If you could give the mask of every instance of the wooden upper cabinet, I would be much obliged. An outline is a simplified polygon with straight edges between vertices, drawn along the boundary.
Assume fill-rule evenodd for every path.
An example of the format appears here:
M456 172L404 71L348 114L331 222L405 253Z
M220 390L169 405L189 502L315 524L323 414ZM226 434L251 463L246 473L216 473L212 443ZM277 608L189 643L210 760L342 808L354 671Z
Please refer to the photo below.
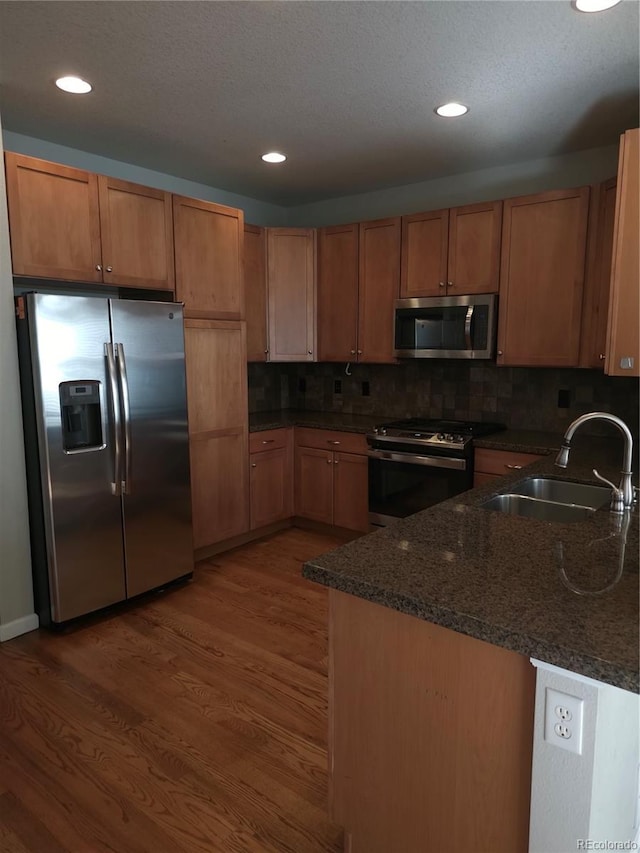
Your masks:
M501 231L503 202L499 201L465 206L451 209L449 215L447 294L454 296L460 294L493 293L499 291Z
M317 328L319 361L342 361L347 362L356 360L358 328L358 260L359 228L357 224L320 228L318 234Z
M640 376L639 318L640 314L639 247L639 198L640 192L639 169L639 129L632 129L621 136L618 177L618 191L615 215L611 283L609 304L605 372L610 375L623 376Z
M583 301L581 342L580 349L580 367L604 368L605 356L614 228L614 222L616 199L616 178L612 178L605 182L591 187L584 294Z
M176 284L176 297L185 303L185 316L198 318L241 319L245 316L243 256L244 220L241 210L180 196L173 196Z
M315 361L315 275L316 235L314 229L267 228L267 271L269 360L285 362Z
M141 287L174 290L174 262L171 194L158 190L99 175L98 181L99 191L103 268L103 281L108 284L130 287Z
M266 361L268 353L267 340L267 330L266 253L265 230L261 227L245 224L244 229L244 272L247 338L247 360L251 362Z
M587 220L589 204L589 186L576 189L555 191L505 200L504 205L501 268L501 297L498 337L498 364L541 366L579 366L580 330L584 279Z
M402 217L402 270L400 295L404 297L436 296L445 294L447 277L447 258L449 211L445 209L410 215Z
M5 157L13 271L15 275L76 281L103 282L98 187L98 178L94 174L7 151Z
M473 294L498 292L499 288L502 201L497 201L410 215L402 217L402 260L401 297L414 297Z
M397 217L360 223L359 246L359 305L358 360L363 362L394 363L393 344L394 302L399 297L401 244L401 219Z

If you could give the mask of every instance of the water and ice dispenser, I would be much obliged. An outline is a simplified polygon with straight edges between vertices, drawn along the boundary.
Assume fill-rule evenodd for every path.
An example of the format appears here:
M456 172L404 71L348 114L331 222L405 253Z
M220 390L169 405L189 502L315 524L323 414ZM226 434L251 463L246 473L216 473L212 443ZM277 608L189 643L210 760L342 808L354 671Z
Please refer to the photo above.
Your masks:
M101 449L104 445L102 431L102 422L100 396L100 381L95 381L62 382L59 387L63 448L67 452L95 449Z

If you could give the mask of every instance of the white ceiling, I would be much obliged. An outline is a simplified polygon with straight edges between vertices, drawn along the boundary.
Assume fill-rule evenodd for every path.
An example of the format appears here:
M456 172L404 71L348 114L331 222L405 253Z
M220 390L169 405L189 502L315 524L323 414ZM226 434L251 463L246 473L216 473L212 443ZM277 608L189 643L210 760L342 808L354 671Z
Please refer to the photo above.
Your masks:
M0 114L7 129L136 164L277 204L292 205L612 144L622 130L638 124L639 3L627 0L609 11L591 15L576 13L568 0L432 0L377 2L293 2L110 2L38 2L13 0L0 3ZM65 73L76 73L93 82L94 92L84 97L59 93L52 81ZM468 104L472 111L463 118L445 120L434 116L433 107L452 98ZM259 155L276 148L290 157L283 166L263 165Z

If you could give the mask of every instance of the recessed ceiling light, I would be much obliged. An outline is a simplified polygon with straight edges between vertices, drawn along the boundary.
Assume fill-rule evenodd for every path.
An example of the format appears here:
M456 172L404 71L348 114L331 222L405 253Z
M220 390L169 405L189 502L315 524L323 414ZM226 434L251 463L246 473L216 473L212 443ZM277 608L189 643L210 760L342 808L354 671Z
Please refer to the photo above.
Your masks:
M77 94L83 94L91 92L92 88L91 84L81 78L74 76L64 76L56 80L56 86L65 92Z
M616 5L622 0L575 0L574 7L579 11L589 13L603 11Z
M446 117L457 117L466 114L469 110L468 106L455 102L450 102L436 108L435 111L439 116Z
M277 152L270 152L262 155L262 160L269 163L279 163L283 162L287 159L286 156L281 153Z

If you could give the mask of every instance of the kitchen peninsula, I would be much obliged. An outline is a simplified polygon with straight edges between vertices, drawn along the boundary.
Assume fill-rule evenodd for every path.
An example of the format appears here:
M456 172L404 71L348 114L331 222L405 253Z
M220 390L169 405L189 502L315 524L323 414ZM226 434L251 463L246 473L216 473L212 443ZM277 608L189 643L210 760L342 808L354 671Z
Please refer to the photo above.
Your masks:
M344 826L353 853L396 850L481 851L512 853L528 850L530 798L536 676L530 657L625 691L638 691L638 516L635 510L625 531L605 508L586 522L567 524L536 521L485 510L481 503L532 475L560 476L550 456L506 478L472 490L306 563L303 575L330 588L330 799L333 819ZM622 447L590 438L572 457L565 478L593 481L593 465L616 480ZM478 440L479 445L499 448L502 435Z

